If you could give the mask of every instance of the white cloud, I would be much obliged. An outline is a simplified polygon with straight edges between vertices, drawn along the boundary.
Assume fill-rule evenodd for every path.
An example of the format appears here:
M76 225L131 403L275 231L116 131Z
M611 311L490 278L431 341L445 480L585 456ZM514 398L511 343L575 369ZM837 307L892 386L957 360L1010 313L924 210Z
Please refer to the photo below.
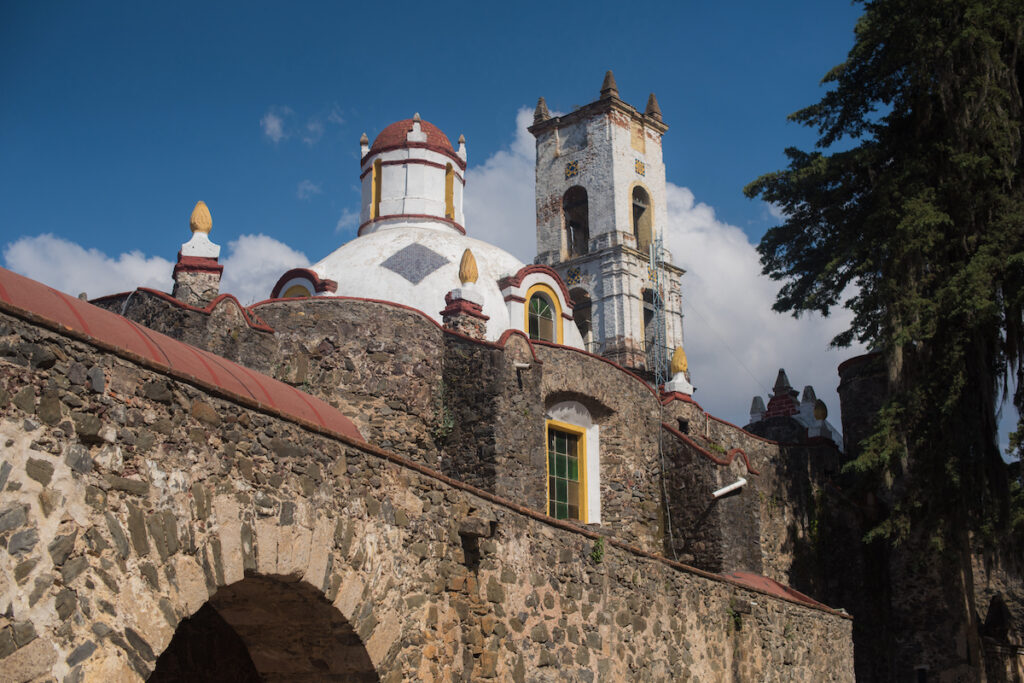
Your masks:
M786 220L787 216L780 205L770 202L765 202L768 214L773 218L779 221L783 221Z
M287 107L274 106L269 109L265 115L261 118L260 123L263 133L276 144L288 137L288 133L285 129L285 118L293 113L291 109Z
M689 188L667 184L669 223L665 241L675 263L688 271L683 277L685 343L693 382L699 389L695 397L708 412L729 421L746 424L752 395L766 396L780 367L784 367L797 390L812 384L817 394L830 407L832 423L840 429L836 368L841 361L864 351L860 348L830 350L829 341L849 324L850 314L842 308L828 318L808 315L798 319L772 312L771 308L778 285L762 275L756 250L741 229L718 220L712 207L696 201ZM496 244L529 263L536 253L534 169L535 143L527 128L532 122L532 110L523 107L517 112L514 142L468 170L465 205L468 235ZM778 207L767 206L767 211L780 218Z
M313 119L307 122L302 138L303 142L308 146L312 146L322 138L324 131L324 126L322 122L316 119Z
M712 207L696 201L690 189L667 183L669 223L665 241L675 263L688 271L683 277L683 301L685 343L693 383L699 388L694 397L711 414L745 425L752 396L757 394L767 398L779 368L785 368L794 388L800 391L809 384L830 409L830 421L840 429L837 366L845 359L864 352L863 346L834 350L828 346L834 336L849 326L852 317L849 311L838 308L829 318L806 314L798 319L771 311L778 285L763 275L756 250L741 229L718 220Z
M228 243L226 249L227 257L220 259L225 268L220 292L233 294L245 305L268 298L274 285L282 274L292 268L308 266L310 262L304 254L273 238L262 234L255 235L243 235Z
M335 230L337 232L341 232L353 229L358 226L359 216L359 212L346 207L343 211L337 222Z
M327 118L328 122L333 123L340 126L344 124L345 120L341 113L340 109L336 106L334 106L331 111Z
M42 235L21 238L5 246L3 250L4 263L6 268L41 282L73 296L85 291L90 298L146 287L169 291L172 285L173 262L160 257L148 257L136 250L112 258L96 249L87 249L77 244L49 234Z
M111 258L97 249L87 249L73 242L48 234L21 238L5 246L3 253L5 267L74 296L84 291L91 298L147 287L170 293L173 286L172 272L175 262L156 256L147 257L137 250ZM243 235L228 243L222 254L221 263L225 266L220 292L234 294L244 305L267 297L280 275L291 268L307 266L309 262L305 255L270 237L263 235Z
M495 153L479 166L471 166L467 169L464 205L467 233L471 236L499 246L526 262L531 262L536 252L536 224L534 179L535 143L527 128L532 122L532 110L524 107L517 112L514 142L510 146ZM467 150L472 155L472 147Z
M308 179L304 179L298 184L296 193L298 198L304 200L310 199L313 196L322 193L322 185L314 182Z

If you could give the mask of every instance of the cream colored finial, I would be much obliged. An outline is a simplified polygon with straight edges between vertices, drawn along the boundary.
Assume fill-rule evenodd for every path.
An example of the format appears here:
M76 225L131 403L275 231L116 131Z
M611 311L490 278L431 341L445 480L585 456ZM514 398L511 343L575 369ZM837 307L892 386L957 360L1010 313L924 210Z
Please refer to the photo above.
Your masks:
M190 218L190 228L193 233L200 232L208 234L212 228L212 218L209 210L207 206L203 201L199 201L194 208Z
M413 120L416 122L420 122L421 120L420 114L417 111L414 115Z
M459 272L460 281L463 285L476 283L478 276L478 270L475 257L468 247L464 252L460 263Z
M815 402L813 414L815 419L821 421L826 419L828 415L828 410L826 404L821 400L819 399Z
M688 361L684 350L682 346L680 346L675 349L671 360L670 371L672 375L684 373L688 370Z
M369 140L367 135L364 131L360 138L360 144L363 145L367 145L369 144Z

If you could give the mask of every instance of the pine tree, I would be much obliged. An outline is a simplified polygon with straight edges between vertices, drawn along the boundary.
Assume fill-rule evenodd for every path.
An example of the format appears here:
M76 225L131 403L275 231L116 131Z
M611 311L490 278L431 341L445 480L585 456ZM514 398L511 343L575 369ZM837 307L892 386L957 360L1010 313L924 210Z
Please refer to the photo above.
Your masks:
M825 313L845 302L855 316L851 327L833 341L840 346L857 339L884 352L890 371L891 397L881 412L877 429L850 467L877 490L911 478L913 485L890 495L890 513L872 532L897 541L924 527L939 547L966 527L982 538L1015 526L1024 534L1024 518L1019 481L1011 482L997 443L998 406L1016 375L1015 406L1024 411L1024 150L1022 135L1024 67L1024 4L1018 0L877 0L865 3L848 59L824 76L829 89L820 102L792 114L791 120L817 129L819 137L815 151L786 150L789 168L758 178L744 192L778 205L786 216L783 224L768 231L759 246L764 272L782 283L774 308L780 311ZM1024 431L1020 426L1012 442L1019 458Z

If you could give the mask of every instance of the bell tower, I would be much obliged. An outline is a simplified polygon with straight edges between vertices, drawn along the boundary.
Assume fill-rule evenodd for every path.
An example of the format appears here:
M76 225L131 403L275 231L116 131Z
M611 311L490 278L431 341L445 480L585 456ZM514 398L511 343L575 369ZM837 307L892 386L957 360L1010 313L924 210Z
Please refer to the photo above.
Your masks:
M657 357L665 364L673 349L682 345L681 278L684 271L673 264L661 241L667 228L666 185L661 140L668 127L663 121L656 97L651 93L643 113L621 100L612 71L607 71L597 100L565 115L552 117L543 98L539 99L530 131L536 139L537 263L552 266L566 282L575 305L574 317L589 350L634 370L652 371Z

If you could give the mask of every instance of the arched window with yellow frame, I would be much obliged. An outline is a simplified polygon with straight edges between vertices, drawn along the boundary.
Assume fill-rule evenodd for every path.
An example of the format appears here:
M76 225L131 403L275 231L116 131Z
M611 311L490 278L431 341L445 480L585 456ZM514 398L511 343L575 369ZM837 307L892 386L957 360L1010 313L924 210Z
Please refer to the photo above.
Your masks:
M633 230L637 245L637 249L643 252L647 252L653 239L653 206L648 192L641 185L634 185L631 200Z
M558 298L550 287L544 284L535 284L526 291L524 328L531 339L559 343L563 343L562 313Z
M586 430L577 426L555 420L546 420L547 461L547 512L549 516L559 519L571 519L587 523Z
M312 296L311 292L306 286L299 284L295 284L290 287L283 293L282 298L299 298Z

